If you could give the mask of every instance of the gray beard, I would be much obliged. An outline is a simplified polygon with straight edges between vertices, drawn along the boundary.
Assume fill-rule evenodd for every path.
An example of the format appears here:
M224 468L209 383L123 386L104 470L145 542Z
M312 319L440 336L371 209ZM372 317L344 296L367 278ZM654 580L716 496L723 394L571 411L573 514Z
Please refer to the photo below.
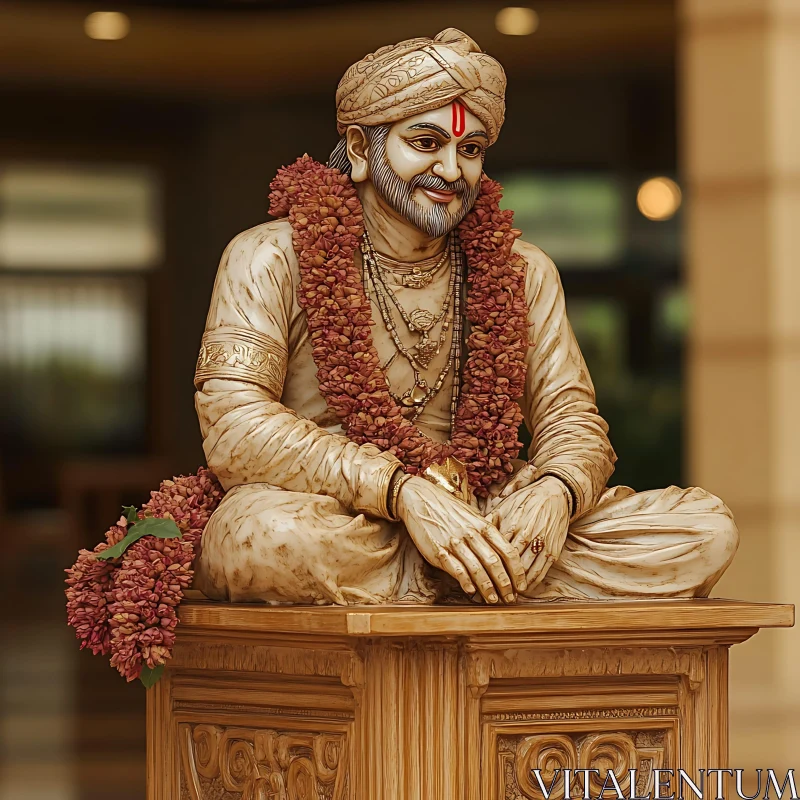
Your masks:
M426 173L414 176L409 182L404 180L393 170L385 149L390 126L382 125L368 129L369 153L368 161L372 183L380 197L397 213L427 235L435 238L443 236L455 229L471 210L480 191L480 182L471 187L463 177L451 183L440 177ZM455 212L450 212L445 204L438 203L428 210L415 200L413 194L417 188L427 188L435 190L455 192L462 203Z

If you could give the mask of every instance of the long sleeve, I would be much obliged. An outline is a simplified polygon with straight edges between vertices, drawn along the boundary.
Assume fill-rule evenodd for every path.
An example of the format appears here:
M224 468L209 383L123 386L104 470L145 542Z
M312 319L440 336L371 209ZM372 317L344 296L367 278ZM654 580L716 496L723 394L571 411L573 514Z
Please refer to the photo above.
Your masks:
M521 241L517 247L528 263L527 295L529 307L529 335L532 343L528 353L526 389L521 406L533 440L528 456L540 475L554 475L567 485L574 499L573 518L580 516L595 505L613 471L616 456L608 439L608 426L596 409L594 387L566 314L564 294L555 265L540 249Z
M248 483L264 482L292 491L335 496L348 509L388 519L387 494L390 478L401 465L399 460L371 445L358 446L342 435L331 434L280 403L289 357L289 325L295 295L291 269L285 249L291 246L285 221L256 227L234 239L223 255L214 289L196 373L196 405L208 464L226 488Z

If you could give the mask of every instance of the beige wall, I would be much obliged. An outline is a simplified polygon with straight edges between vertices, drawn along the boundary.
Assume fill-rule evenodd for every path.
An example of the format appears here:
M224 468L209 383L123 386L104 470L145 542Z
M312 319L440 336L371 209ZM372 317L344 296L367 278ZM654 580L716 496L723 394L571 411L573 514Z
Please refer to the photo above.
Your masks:
M738 557L715 593L725 597L800 603L800 257L800 2L796 0L681 0L681 50L682 167L688 183L688 275L693 312L689 367L690 480L722 496L734 511L743 537ZM731 674L731 764L737 767L797 767L800 750L800 668L800 630L765 632L733 651Z

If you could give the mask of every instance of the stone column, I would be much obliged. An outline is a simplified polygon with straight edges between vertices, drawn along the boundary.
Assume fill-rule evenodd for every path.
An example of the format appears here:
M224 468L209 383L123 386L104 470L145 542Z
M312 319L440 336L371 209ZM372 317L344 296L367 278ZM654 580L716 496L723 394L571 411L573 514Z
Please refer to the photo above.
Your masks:
M722 496L733 509L743 537L738 557L716 591L716 595L797 603L800 598L800 271L800 6L797 0L681 0L680 64L683 173L687 191L687 266L693 317L689 353L688 432L690 481ZM731 663L731 765L739 767L794 767L800 747L800 733L795 722L800 705L800 683L796 680L800 635L796 630L767 634L738 651Z

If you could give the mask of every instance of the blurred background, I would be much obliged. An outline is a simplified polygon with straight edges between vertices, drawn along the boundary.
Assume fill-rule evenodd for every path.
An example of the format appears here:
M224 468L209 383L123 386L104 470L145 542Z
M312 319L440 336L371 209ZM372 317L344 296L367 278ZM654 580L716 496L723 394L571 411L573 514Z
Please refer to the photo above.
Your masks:
M0 800L142 800L144 796L144 689L124 682L103 660L80 652L65 622L62 575L79 547L94 546L125 504L140 504L165 476L193 471L204 461L193 405L192 374L219 255L233 235L266 219L268 184L276 169L306 152L323 161L336 142L333 92L348 64L384 44L459 26L500 59L508 72L507 123L487 160L487 172L501 181L524 237L545 249L561 268L572 323L587 359L620 461L613 481L640 489L697 483L722 496L735 512L743 537L739 556L715 594L752 600L798 602L800 443L800 271L796 268L800 219L800 4L793 0L539 0L524 9L499 2L313 2L309 0L208 0L117 4L22 1L0 3L0 501L3 646L0 652ZM731 764L744 769L798 767L800 691L795 676L800 640L796 631L766 632L732 651Z

